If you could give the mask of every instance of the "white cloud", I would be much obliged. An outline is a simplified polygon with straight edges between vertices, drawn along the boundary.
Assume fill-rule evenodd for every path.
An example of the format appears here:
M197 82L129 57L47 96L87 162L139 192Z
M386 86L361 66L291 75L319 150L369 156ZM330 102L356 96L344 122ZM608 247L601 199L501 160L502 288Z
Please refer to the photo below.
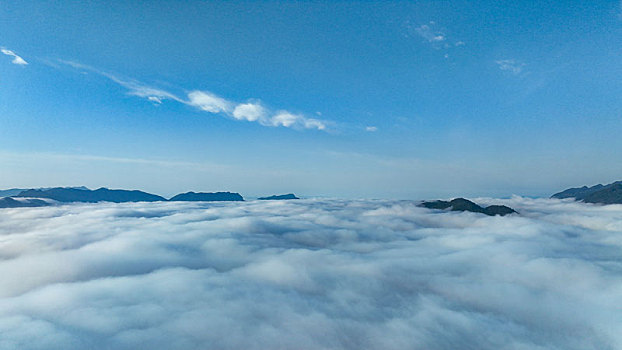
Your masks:
M241 103L243 104L238 104L235 108L233 112L233 117L239 120L257 121L260 120L262 121L265 120L267 113L266 109L258 103Z
M307 118L301 115L291 113L287 111L280 111L275 114L269 119L268 123L273 126L280 126L296 128L312 129L321 130L325 130L327 126L325 122L317 119L311 118Z
M161 104L162 103L162 99L160 97L154 96L148 96L147 98L148 100L158 104Z
M368 126L364 129L366 129L366 131L370 132L374 132L378 130L379 129L375 126Z
M159 105L165 100L171 100L191 106L208 113L225 115L234 119L260 123L262 125L276 127L280 126L289 128L306 129L326 130L329 123L315 118L309 118L303 115L283 111L273 112L258 102L237 103L226 99L208 91L195 90L188 93L186 98L164 90L156 88L132 79L123 78L113 74L99 70L90 66L70 61L58 60L59 62L80 70L89 71L103 76L128 89L128 94L146 99Z
M320 120L311 118L307 118L303 116L298 114L294 114L287 111L279 111L271 117L268 121L269 124L273 126L283 126L289 128L298 128L307 129L326 130L326 123Z
M291 127L295 125L300 123L303 119L301 116L290 113L286 111L281 111L274 115L271 119L271 124L274 126L280 126Z
M442 31L434 30L428 25L422 25L420 26L415 28L414 31L420 36L429 42L439 42L447 40L445 35Z
M317 119L311 118L304 118L304 127L308 129L310 129L325 130L327 126L325 122Z
M79 204L42 208L0 210L0 274L0 348L39 349L87 348L92 349L178 348L258 349L279 348L384 349L618 349L622 347L622 267L621 262L622 206L597 206L559 200L537 200L515 197L507 200L477 199L482 204L506 204L515 207L522 215L509 217L488 217L480 214L433 211L416 207L413 201L385 201L300 200L290 202Z
M9 56L13 57L13 60L10 62L17 65L27 65L28 63L21 57L16 54L11 50L9 50L5 48L1 48L0 51L1 52L6 55Z
M434 48L438 50L446 51L455 48L460 47L465 45L465 42L460 40L456 41L452 44L450 39L444 30L438 28L438 26L435 21L430 21L428 24L414 25L407 20L404 25L406 29L406 36L415 35L422 38ZM447 58L448 54L444 54L445 58Z
M496 60L495 62L501 70L506 71L515 75L516 75L520 74L523 70L525 64L514 59L504 59L502 60Z
M166 91L146 86L141 84L142 83L117 80L116 81L120 84L124 86L129 89L128 95L131 95L148 99L148 100L159 104L163 102L162 101L167 99L176 101L181 102L181 99L174 95Z
M196 107L204 111L211 113L229 113L232 109L232 103L207 91L193 91L188 94L188 104Z

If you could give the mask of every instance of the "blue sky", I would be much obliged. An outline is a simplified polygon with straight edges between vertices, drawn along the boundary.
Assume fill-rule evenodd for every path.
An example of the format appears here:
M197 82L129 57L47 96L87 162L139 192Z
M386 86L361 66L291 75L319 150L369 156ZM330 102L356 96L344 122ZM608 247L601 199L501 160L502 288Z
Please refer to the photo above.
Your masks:
M519 2L515 1L345 2L139 2L117 1L64 2L54 1L0 1L0 169L0 187L73 186L139 188L168 196L183 191L237 191L248 197L292 191L303 196L414 198L469 196L547 195L569 186L621 180L622 176L622 7L619 1Z

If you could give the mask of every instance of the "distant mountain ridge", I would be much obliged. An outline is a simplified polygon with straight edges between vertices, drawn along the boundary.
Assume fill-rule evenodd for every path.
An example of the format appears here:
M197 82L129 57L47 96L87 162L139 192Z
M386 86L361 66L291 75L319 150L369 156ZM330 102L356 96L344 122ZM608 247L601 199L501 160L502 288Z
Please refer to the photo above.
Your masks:
M607 185L600 184L590 187L585 186L578 188L570 188L558 193L552 195L551 198L557 198L561 199L566 198L573 198L578 201L582 201L587 203L608 204L622 204L622 181L617 181Z
M52 204L40 199L23 198L25 199L15 199L11 197L4 197L0 199L0 208L9 208L32 207L37 207L48 206Z
M96 190L73 188L53 188L42 190L26 190L13 197L47 198L62 202L83 202L92 203L101 201L118 203L127 202L142 202L167 201L164 197L137 190L113 190L106 188L100 188Z
M26 188L10 188L12 189L0 190L0 197L9 197L16 196L22 192L33 189ZM81 186L77 187L64 187L67 188L79 189L86 190L90 190L86 187L84 186ZM33 188L36 190L46 190L54 188L55 187L48 187L44 188Z
M266 197L259 197L258 200L287 200L300 199L293 194L294 193L290 193L288 194L278 195L274 195Z
M11 188L13 189L0 190L0 197L8 197L15 196L24 191L28 190L29 189L15 188Z
M84 202L88 203L101 202L113 202L117 203L132 202L178 201L243 201L244 199L239 193L227 192L203 193L188 192L177 195L168 200L161 196L137 190L128 190L101 188L94 190L90 190L87 188L73 188L57 187L59 188L37 189L32 189L24 190L17 194L10 197L19 198L45 198L54 200L60 202Z
M438 209L442 210L449 209L452 211L466 211L480 213L491 216L499 215L502 216L518 212L513 209L504 205L492 205L485 208L478 205L473 202L463 198L457 198L450 201L437 200L433 201L425 201L420 204L420 206L430 209Z
M173 197L168 201L244 201L243 197L239 193L225 192L206 193L202 192L197 193L193 192L186 192L188 193L178 194Z
M168 200L161 196L137 190L129 190L100 188L96 190L91 190L85 187L57 187L53 188L25 189L12 189L0 191L3 194L9 194L9 196L0 197L0 208L34 207L47 206L51 205L56 202L65 203L79 202L84 203L109 202L119 203L132 202L182 201L244 201L243 197L238 193L232 192L197 193L193 192L189 192L176 195Z

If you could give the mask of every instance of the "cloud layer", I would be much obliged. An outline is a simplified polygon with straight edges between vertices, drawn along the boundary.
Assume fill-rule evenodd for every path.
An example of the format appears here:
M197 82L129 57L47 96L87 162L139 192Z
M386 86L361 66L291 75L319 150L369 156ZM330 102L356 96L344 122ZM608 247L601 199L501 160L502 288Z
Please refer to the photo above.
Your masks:
M9 50L5 48L1 48L0 51L1 52L5 55L12 57L13 57L13 60L10 62L17 65L27 65L28 63L21 57L16 54L11 50Z
M444 213L416 207L414 202L315 200L237 203L233 204L178 203L64 205L56 207L0 210L0 342L0 349L126 349L149 348L174 349L362 349L620 349L622 345L622 239L622 206L593 206L557 200L533 200L516 197L508 200L476 199L481 204L508 204L521 212L522 216L492 217L470 213Z
M224 115L234 119L255 122L265 126L304 129L327 130L329 122L282 110L273 111L262 105L260 101L254 100L243 103L237 103L226 99L208 91L196 90L186 92L184 98L172 93L158 88L152 87L133 79L128 79L82 64L70 61L59 60L59 62L73 67L77 69L89 71L103 76L128 89L128 94L146 99L156 104L160 104L167 99L188 105L207 113Z

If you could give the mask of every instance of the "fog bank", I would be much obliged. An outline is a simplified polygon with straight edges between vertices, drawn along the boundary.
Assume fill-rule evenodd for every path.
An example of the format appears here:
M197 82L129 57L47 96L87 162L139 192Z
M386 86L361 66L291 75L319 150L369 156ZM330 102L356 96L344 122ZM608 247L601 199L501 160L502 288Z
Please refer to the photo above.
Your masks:
M331 200L253 201L241 203L174 203L76 204L39 208L0 209L0 349L462 349L622 349L622 205L596 206L561 200L514 198L504 200L477 198L477 204L504 204L516 209L521 216L489 217L481 214L435 211L417 207L414 201L349 201Z

